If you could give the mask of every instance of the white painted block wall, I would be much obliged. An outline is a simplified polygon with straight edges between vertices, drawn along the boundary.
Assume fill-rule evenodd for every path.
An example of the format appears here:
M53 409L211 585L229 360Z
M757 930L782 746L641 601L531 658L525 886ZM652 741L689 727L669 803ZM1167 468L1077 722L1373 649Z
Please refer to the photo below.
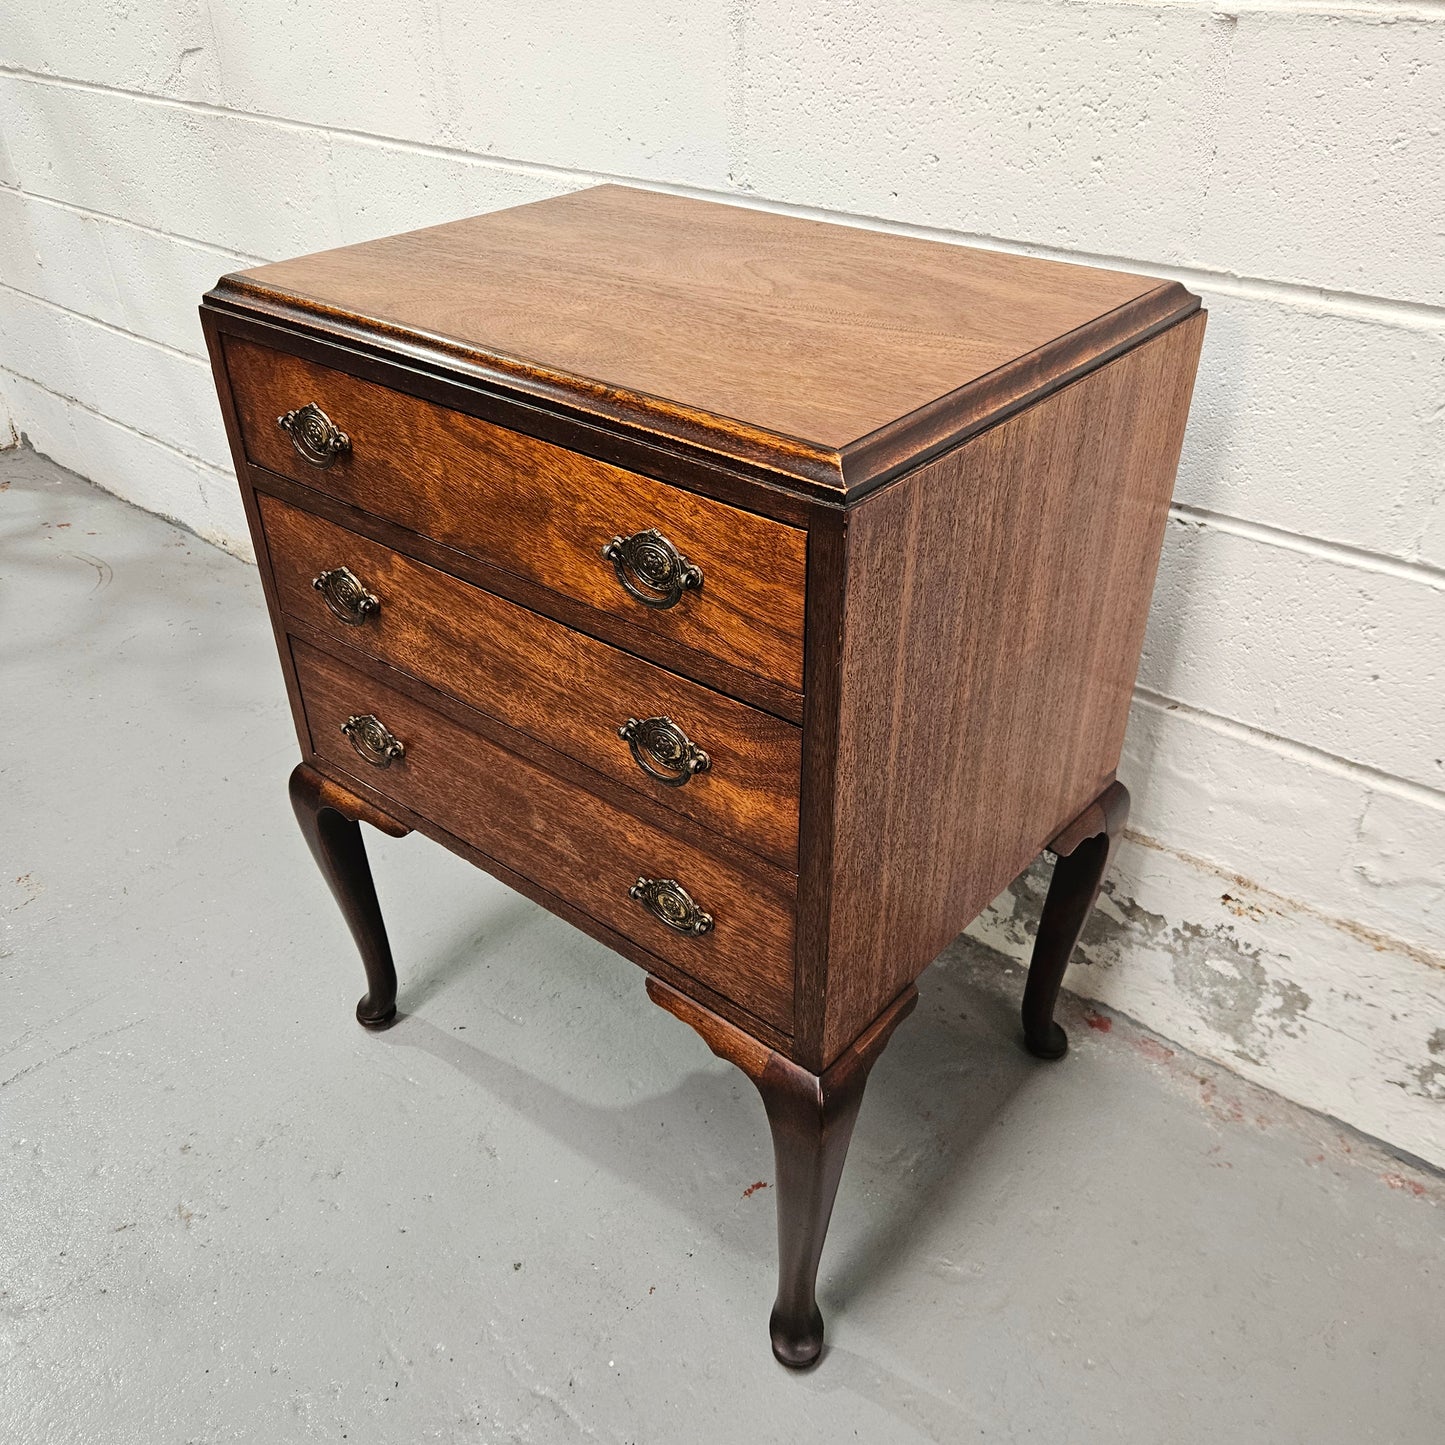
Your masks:
M1442 6L1270 0L1245 6L1088 0L737 0L519 4L140 0L126 6L27 6L0 28L0 417L67 466L239 553L248 549L195 317L197 297L225 270L530 200L608 179L1182 279L1203 296L1212 315L1123 770L1136 796L1133 832L1070 985L1289 1096L1445 1165L1445 55ZM1026 948L1042 869L998 902L976 931L1015 953Z

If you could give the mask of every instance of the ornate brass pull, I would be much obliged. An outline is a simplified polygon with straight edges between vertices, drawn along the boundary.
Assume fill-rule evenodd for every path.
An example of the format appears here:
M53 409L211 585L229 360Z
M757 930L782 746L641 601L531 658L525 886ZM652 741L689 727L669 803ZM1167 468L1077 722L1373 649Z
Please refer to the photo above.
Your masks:
M348 435L335 426L316 403L309 403L298 409L289 411L277 419L279 427L290 436L295 451L309 464L323 468L329 466L337 456L351 451L351 441Z
M683 730L667 717L651 717L644 720L630 718L618 730L619 736L628 742L632 757L642 771L655 780L669 787L683 787L695 774L709 770L711 763L707 753L690 741Z
M340 728L362 759L375 766L385 768L405 754L405 745L374 715L351 716Z
M343 622L353 625L364 623L367 618L379 611L380 602L349 569L344 566L324 571L313 580L313 587L320 592L329 609Z
M712 915L702 909L676 880L640 878L629 890L629 896L637 900L660 921L673 930L691 936L700 936L711 931L714 921Z
M627 593L645 606L664 610L676 605L687 590L700 590L703 584L702 570L691 563L655 528L626 537L614 537L601 549L603 558L612 562L618 581Z

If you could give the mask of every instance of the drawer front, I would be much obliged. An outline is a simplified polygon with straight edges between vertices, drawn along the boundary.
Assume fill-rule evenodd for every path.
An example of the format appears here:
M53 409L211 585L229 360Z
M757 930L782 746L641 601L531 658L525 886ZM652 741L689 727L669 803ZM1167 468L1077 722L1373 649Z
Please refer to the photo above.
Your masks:
M583 911L774 1026L792 1031L793 920L795 901L791 877L760 861L749 870L642 822L452 721L399 691L379 684L296 638L290 639L312 750L331 766L364 782ZM628 891L640 878L676 880L712 919L710 932L682 933L660 921ZM355 746L342 728L354 717L377 718L388 734L358 732ZM387 735L401 743L401 756L386 758Z
M262 493L258 500L280 604L286 614L347 644L364 650L712 829L722 832L789 869L796 869L801 733L795 726L719 694ZM685 740L675 765L668 744L677 738L661 721L668 718ZM702 771L689 771L687 744L702 752ZM633 743L618 734L624 724L641 723Z
M250 461L544 586L801 692L806 532L256 344L229 337L225 341L226 367ZM347 441L339 451L320 421L308 429L299 418L288 435L277 419L314 404ZM613 561L602 556L610 542L658 532L663 543L619 548Z

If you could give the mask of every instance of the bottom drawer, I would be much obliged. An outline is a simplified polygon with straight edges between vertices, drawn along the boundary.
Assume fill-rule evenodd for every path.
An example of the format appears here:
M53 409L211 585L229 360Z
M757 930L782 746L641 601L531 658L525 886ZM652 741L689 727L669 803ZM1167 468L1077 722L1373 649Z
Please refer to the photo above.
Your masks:
M791 876L759 863L748 870L638 819L416 701L293 637L291 647L313 751L333 768L344 771L558 896L785 1033L792 1028L794 891ZM628 891L640 878L676 880L713 922L706 933L681 932L662 921ZM342 726L355 717L375 717L402 746L401 755L384 761L361 753Z

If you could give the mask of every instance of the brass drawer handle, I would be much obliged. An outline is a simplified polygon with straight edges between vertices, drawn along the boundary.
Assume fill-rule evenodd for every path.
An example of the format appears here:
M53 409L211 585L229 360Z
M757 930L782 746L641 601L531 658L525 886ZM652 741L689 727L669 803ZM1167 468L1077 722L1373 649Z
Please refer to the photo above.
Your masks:
M340 455L351 451L351 441L348 435L339 429L315 403L309 403L300 408L289 411L277 419L279 427L290 436L295 451L309 464L323 468L329 466Z
M618 581L627 593L645 606L664 610L676 605L688 590L700 590L703 584L702 570L691 563L655 528L626 537L616 536L601 549L603 558L612 562Z
M642 771L655 780L669 787L682 787L696 774L707 771L712 766L708 754L689 740L685 732L668 717L651 717L644 720L630 718L618 730L619 736L628 742L632 757Z
M712 915L702 909L676 880L640 878L629 890L629 896L637 900L660 921L673 930L691 936L700 936L711 931L714 921Z
M341 727L357 754L368 763L384 769L405 755L405 745L374 715L351 716Z
M343 566L324 571L313 579L313 587L320 592L326 604L334 615L346 624L359 625L379 611L380 602L349 569Z

